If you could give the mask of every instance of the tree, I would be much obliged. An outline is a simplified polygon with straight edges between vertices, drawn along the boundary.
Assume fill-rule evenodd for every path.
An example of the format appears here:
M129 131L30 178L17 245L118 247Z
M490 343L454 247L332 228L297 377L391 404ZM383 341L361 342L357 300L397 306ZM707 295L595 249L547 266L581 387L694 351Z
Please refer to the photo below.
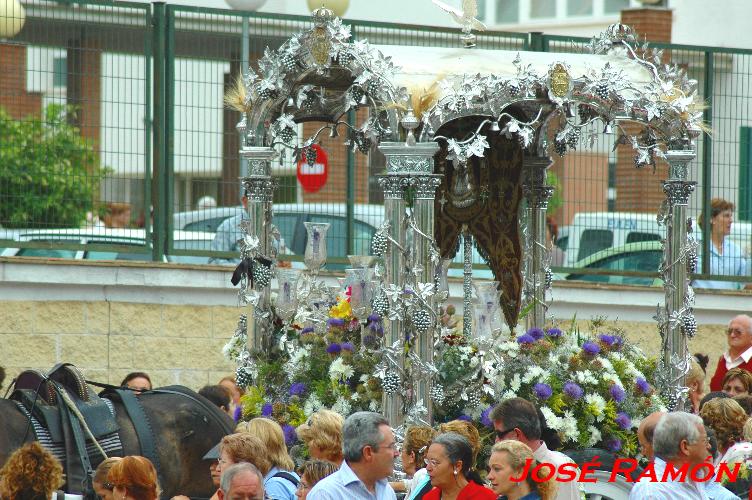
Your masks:
M99 165L98 157L91 142L82 137L78 128L69 124L67 118L74 109L58 104L49 104L41 117L29 117L20 121L12 118L4 109L0 108L0 226L8 228L52 227L79 227L93 207L95 190L99 188L100 177L106 172Z

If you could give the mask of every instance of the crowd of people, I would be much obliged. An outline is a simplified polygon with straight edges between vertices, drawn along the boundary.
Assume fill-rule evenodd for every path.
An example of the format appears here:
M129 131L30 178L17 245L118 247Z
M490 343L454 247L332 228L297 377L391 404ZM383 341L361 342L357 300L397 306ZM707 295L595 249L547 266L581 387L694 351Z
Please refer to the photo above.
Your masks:
M293 461L282 427L274 420L262 417L243 422L240 403L242 392L231 376L214 385L207 385L198 392L237 421L236 433L225 436L204 458L216 490L212 500L237 499L311 500L394 499L398 493L408 500L496 500L580 500L582 485L575 480L559 480L563 464L576 468L570 457L556 449L561 445L535 404L520 397L503 400L488 415L493 424L495 441L483 471L478 468L478 460L483 444L477 427L462 419L434 426L408 426L400 444L387 420L375 412L358 412L346 418L330 410L320 409L295 430L298 438L303 442L309 459L303 463ZM728 349L719 358L707 395L704 390L708 356L695 356L686 379L690 412L654 413L640 421L636 434L642 454L660 478L668 464L695 466L700 464L745 463L752 455L752 318L743 314L732 319L727 328ZM36 441L17 449L0 470L0 500L45 500L64 483L61 464ZM156 468L147 458L136 456L106 459L97 468L92 479L95 492L102 499L152 500L160 497ZM673 476L667 481L638 481L629 498L722 500L738 498L739 488L713 481L678 480ZM132 372L120 384L139 394L153 389L150 376L145 372ZM549 464L556 473L545 481L523 474L540 464ZM407 479L390 481L398 455ZM185 496L176 496L172 500L191 500Z

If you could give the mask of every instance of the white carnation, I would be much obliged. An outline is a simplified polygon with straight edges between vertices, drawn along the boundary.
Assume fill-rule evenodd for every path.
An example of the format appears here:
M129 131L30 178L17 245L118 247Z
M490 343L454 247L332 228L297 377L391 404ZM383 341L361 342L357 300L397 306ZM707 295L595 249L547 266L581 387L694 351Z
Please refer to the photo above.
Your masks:
M538 366L531 366L522 378L522 382L527 384L533 381L539 380L544 373L544 370Z
M339 396L339 397L335 403L332 407L332 411L333 411L342 415L349 415L351 412L351 405L343 396Z
M507 399L511 399L517 397L517 393L516 392L511 390L506 390L502 395L500 400L502 401Z
M579 433L577 425L577 420L571 411L566 411L563 417L560 418L561 423L561 427L558 431L563 434L567 440L572 441L576 441L579 437Z
M515 373L510 383L510 388L515 394L519 391L521 384L521 379L519 373Z
M342 380L346 379L350 377L355 373L351 365L345 363L341 357L333 361L329 369L329 375L331 380Z
M590 436L587 443L587 447L591 447L596 445L603 438L600 432L597 428L593 426L588 426L588 432Z
M562 423L560 418L547 406L544 406L540 408L543 415L546 423L548 427L557 431L561 430Z
M596 418L599 422L602 418L602 415L606 405L604 398L597 394L587 394L585 397L585 401L587 405L592 405L595 410L596 414Z
M306 401L303 408L304 414L308 417L323 407L323 403L322 403L315 394L309 397Z

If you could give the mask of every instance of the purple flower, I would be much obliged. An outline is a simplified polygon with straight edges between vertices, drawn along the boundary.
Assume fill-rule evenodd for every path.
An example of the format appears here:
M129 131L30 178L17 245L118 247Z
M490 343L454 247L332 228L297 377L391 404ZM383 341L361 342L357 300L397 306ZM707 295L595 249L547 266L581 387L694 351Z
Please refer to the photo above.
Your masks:
M597 336L599 340L606 345L609 346L613 345L615 338L614 336L607 334L601 334Z
M297 440L296 428L289 424L284 424L282 427L283 433L285 440L285 442L288 448L295 444Z
M620 350L624 343L624 339L622 337L618 336L614 336L613 338L614 340L613 344L611 346L612 350Z
M531 344L535 343L535 338L528 334L524 334L518 337L517 338L517 342L520 344Z
M622 443L620 439L616 438L611 438L605 442L605 446L607 450L612 452L616 452L620 451L622 447Z
M584 391L576 382L569 381L564 384L563 388L563 392L568 396L574 400L578 400L584 395Z
M545 400L551 397L553 391L550 385L543 383L536 383L533 388L533 392L538 399Z
M545 335L544 331L540 328L532 328L525 333L530 336L537 341L538 340L542 339Z
M237 406L235 409L234 413L233 418L235 422L239 422L242 416L242 408L241 406Z
M289 391L290 396L300 396L304 395L307 389L306 383L298 382L291 384Z
M583 344L582 348L585 353L589 355L596 355L600 352L600 348L597 343L596 343L592 341L588 341Z
M490 414L493 409L493 406L490 406L484 410L481 414L480 420L483 425L490 428L493 428L493 422L490 418Z
M464 414L460 414L456 419L457 420L461 420L470 422L473 419L468 415Z
M348 342L345 342L341 344L341 349L345 351L352 352L354 351L354 347L352 343Z
M330 318L328 321L328 325L331 327L342 327L345 325L345 321L343 319L337 318Z
M314 332L314 328L311 326L310 326L303 328L301 331L301 335L309 334Z
M266 403L262 406L262 410L261 412L262 416L266 417L270 417L272 415L273 407L271 403Z
M612 384L610 388L609 387L609 392L611 396L615 402L620 403L626 398L626 394L622 387L616 384Z
M556 328L552 328L547 330L547 335L554 338L558 338L561 337L562 333L561 329Z
M651 387L649 383L644 378L640 377L638 377L635 382L635 384L637 388L640 392L644 394L648 394L651 390Z
M626 413L622 412L618 412L615 419L615 422L621 429L626 430L630 429L632 425L631 418Z
M380 322L381 320L381 318L378 314L374 313L373 313L368 316L367 320L369 323L373 323Z
M366 335L362 337L362 344L367 347L374 347L377 345L376 338L375 336L371 335Z
M337 354L341 352L342 348L341 344L336 343L332 343L327 346L326 351L327 353L332 354Z

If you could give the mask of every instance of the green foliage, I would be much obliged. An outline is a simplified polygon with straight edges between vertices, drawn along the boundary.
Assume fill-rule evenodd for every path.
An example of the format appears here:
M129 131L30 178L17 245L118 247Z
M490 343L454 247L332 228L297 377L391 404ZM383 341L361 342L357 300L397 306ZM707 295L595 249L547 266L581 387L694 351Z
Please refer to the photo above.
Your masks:
M12 118L4 109L0 108L0 184L2 191L0 198L0 224L7 228L50 227L78 227L85 219L87 211L93 210L94 197L99 185L100 178L105 172L99 165L97 155L92 144L81 136L79 129L69 124L66 118L74 111L69 107L51 103L44 111L42 118L30 117L20 121Z
M561 191L561 184L556 174L549 170L546 173L546 183L554 188L553 194L549 201L547 211L548 214L555 214L557 210L561 207L563 203L563 199Z

